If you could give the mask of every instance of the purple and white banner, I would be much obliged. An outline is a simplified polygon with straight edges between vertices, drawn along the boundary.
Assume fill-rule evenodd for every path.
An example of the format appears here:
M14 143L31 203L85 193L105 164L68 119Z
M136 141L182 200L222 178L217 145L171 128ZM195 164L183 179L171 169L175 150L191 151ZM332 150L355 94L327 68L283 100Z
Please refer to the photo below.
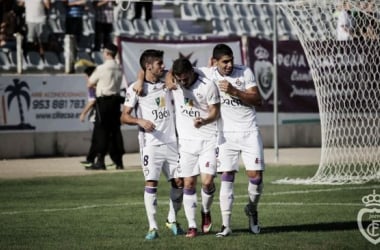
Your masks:
M279 112L294 113L318 113L318 106L315 89L307 60L302 47L299 41L278 41L278 51L277 55L278 73L278 108ZM248 50L250 61L250 66L254 73L261 93L264 101L262 106L257 108L258 111L273 112L273 65L272 61L273 55L273 42L269 40L250 38L248 44Z

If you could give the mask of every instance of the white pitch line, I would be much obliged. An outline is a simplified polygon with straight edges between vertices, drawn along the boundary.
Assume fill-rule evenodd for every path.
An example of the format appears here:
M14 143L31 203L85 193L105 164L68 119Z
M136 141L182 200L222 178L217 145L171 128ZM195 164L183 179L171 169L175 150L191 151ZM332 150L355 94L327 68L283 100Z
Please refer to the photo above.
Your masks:
M321 189L300 190L289 191L277 192L269 193L265 193L265 187L264 189L263 196L275 196L282 195L301 194L315 193L330 192L350 190L363 190L368 189L371 191L374 189L380 189L380 185L375 185L373 186L368 186L362 187L358 186L342 187L331 188ZM236 198L247 197L247 195L235 195L234 197Z
M106 204L102 204L86 205L77 207L67 208L57 208L36 210L26 211L17 211L1 212L0 215L11 215L27 213L44 213L65 211L69 211L89 209L96 208L111 207L130 206L144 206L144 202L134 202L132 203ZM375 189L380 188L380 185L376 185L372 186L368 186L364 187L357 186L343 187L339 187L324 189L302 190L290 191L267 193L263 193L264 196L277 196L281 195L302 194L312 193L331 192L346 190L356 190L360 189L363 190L367 189L371 190ZM260 202L260 205L293 206L364 206L360 203L316 203L294 202ZM235 195L235 198L240 198L247 197L246 195ZM159 199L159 203L163 204L168 199ZM247 205L244 203L234 202L235 205ZM219 204L219 202L214 202L214 204Z
M138 202L134 203L112 204L99 204L82 206L70 208L58 208L46 209L26 211L21 211L1 212L0 215L12 215L32 213L48 213L59 212L70 211L90 209L96 208L117 207L140 206L144 206L143 202ZM294 202L260 202L260 206L299 206L353 206L351 207L363 206L363 204L357 203L316 203ZM235 202L234 205L244 206L246 203L239 202ZM219 204L219 202L214 202L215 205ZM158 203L166 202L163 200Z

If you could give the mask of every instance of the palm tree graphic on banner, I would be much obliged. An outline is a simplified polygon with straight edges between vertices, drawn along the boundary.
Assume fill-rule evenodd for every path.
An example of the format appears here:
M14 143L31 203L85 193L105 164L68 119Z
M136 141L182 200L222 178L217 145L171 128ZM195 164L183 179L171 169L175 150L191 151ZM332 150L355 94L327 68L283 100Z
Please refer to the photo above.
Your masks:
M21 98L24 98L28 110L30 107L30 96L28 91L29 87L27 83L18 79L13 79L13 85L10 85L5 88L5 92L8 92L7 105L9 110L13 101L15 100L17 101L19 116L20 114L20 124L16 125L12 125L0 126L1 131L2 130L16 130L35 129L35 127L29 124L26 124L24 114L23 103Z

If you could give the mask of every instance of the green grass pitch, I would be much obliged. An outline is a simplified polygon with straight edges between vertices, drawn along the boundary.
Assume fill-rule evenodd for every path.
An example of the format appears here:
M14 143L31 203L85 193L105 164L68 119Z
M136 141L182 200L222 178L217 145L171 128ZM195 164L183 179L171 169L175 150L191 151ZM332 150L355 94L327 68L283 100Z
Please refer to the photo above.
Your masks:
M0 180L0 249L156 249L321 249L378 249L379 245L372 244L361 234L357 222L357 214L364 206L361 201L362 197L372 193L374 189L380 194L380 183L370 183L359 185L286 185L272 184L272 181L286 177L311 177L315 172L318 166L267 166L264 179L264 191L259 208L259 215L262 232L258 235L253 235L248 232L248 220L243 210L247 200L247 179L243 170L238 173L235 182L235 199L232 218L232 235L225 238L216 238L215 234L221 226L218 195L217 191L212 209L213 225L212 233L191 239L180 236L174 236L164 227L168 209L168 195L169 185L162 177L159 187L158 213L159 239L152 241L144 240L148 227L143 201L144 180L141 171L127 171L86 176L37 178L25 180ZM183 208L178 214L178 220L185 229L187 225ZM219 176L216 180L218 188L220 181ZM200 226L200 211L197 218Z

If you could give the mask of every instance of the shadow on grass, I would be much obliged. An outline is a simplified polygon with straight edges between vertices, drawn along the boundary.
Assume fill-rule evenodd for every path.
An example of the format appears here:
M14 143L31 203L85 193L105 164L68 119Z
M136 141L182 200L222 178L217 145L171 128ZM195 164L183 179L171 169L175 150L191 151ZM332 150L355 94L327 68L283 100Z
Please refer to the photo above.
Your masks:
M352 230L358 230L358 225L357 221L349 221L347 222L337 222L325 223L311 224L291 225L277 226L265 227L261 228L261 230L260 234L271 234L275 233L294 232L306 232L329 231ZM235 229L234 232L248 232L248 229ZM371 222L366 222L362 221L363 225L368 224Z

